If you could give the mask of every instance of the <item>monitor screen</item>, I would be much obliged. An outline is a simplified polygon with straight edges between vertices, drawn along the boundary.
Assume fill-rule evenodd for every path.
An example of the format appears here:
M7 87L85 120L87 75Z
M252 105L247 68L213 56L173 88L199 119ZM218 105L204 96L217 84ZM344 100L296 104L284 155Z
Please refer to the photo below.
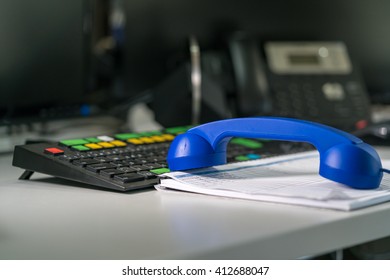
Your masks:
M73 0L69 1L57 0L37 0L33 1L15 0L1 0L0 6L0 124L4 125L25 122L47 120L89 114L91 105L95 102L91 93L91 65L89 60L90 50L89 40L90 36L90 1Z

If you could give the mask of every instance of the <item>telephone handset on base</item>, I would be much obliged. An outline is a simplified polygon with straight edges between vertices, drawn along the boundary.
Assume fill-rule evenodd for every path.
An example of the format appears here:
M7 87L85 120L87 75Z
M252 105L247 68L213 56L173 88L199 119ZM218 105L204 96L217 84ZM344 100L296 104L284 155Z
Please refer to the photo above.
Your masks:
M358 189L373 189L379 186L383 175L383 171L380 158L375 149L358 138L350 134L334 128L317 123L288 118L268 117L257 117L253 118L240 118L223 120L209 123L192 128L185 133L176 137L170 147L167 158L168 165L171 170L184 170L226 164L226 151L229 140L233 137L259 138L277 140L298 141L310 143L316 147L320 154L320 163L319 174L326 178L349 186Z

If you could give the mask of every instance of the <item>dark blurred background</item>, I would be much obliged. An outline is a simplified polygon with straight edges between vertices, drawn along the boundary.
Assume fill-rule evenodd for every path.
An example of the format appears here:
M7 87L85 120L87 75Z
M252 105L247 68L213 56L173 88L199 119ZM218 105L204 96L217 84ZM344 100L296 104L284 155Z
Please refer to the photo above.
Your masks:
M19 0L2 0L0 4L0 86L0 117L2 125L7 126L58 119L110 115L125 119L127 110L139 102L145 102L156 113L156 119L164 125L174 125L174 119L186 122L190 120L193 89L190 84L191 60L189 48L189 37L195 38L201 51L203 74L203 91L205 103L202 108L201 121L243 115L239 110L234 109L238 90L235 70L232 64L230 38L239 32L244 33L258 43L259 54L263 54L262 44L268 41L335 41L344 43L353 62L353 69L360 75L370 105L386 105L390 103L390 38L388 34L390 2L383 0L329 0L325 1L287 0L262 1L256 0L229 1L133 0L38 0L31 2ZM175 107L177 111L167 108L167 103Z

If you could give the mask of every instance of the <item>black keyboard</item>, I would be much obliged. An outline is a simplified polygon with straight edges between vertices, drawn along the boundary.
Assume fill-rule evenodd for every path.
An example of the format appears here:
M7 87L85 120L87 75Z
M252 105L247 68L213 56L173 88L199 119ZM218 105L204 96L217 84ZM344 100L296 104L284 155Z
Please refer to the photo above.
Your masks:
M151 187L158 183L158 175L169 172L166 160L166 156L171 142L177 135L186 131L190 127L175 127L157 131L149 131L141 133L121 133L111 136L99 136L65 140L53 143L39 143L16 146L14 152L13 165L25 170L20 179L29 179L34 172L42 173L57 177L79 182L98 187L121 191L127 191ZM227 159L228 163L251 160L285 154L305 151L313 149L312 145L305 143L263 140L257 139L233 138L228 144Z

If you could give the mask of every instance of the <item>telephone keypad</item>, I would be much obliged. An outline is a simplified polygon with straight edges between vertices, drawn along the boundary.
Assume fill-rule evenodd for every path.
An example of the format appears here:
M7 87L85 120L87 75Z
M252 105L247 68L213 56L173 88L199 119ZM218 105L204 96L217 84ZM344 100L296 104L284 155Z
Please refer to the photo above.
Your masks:
M356 122L363 119L368 119L367 113L368 100L362 99L364 90L360 84L352 80L346 80L334 78L334 82L330 77L319 76L301 77L294 76L290 77L283 76L283 78L274 76L270 84L271 94L274 99L274 107L276 115L306 119L316 121L322 121L335 126L342 120L351 123L355 120Z

